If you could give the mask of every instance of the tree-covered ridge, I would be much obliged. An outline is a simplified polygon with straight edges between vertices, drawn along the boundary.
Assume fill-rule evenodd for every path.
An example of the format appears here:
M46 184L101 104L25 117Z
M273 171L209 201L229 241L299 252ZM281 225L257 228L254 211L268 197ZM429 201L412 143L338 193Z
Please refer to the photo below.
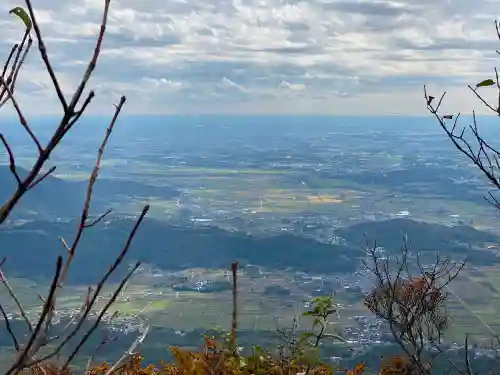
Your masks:
M137 235L129 255L130 259L140 259L144 262L166 270L173 270L198 267L209 268L226 268L231 261L236 260L243 264L259 265L267 268L283 270L289 268L297 271L328 274L353 272L358 265L358 258L363 255L362 248L326 244L310 239L287 234L265 237L258 237L242 233L226 231L218 228L202 228L173 226L157 220L146 219L141 230ZM15 227L0 229L0 245L9 261L5 266L12 275L48 278L53 271L52 258L65 252L58 239L61 233L69 234L74 232L75 223L36 221ZM70 281L88 283L104 271L113 258L116 250L122 245L122 236L133 224L133 220L119 219L94 228L81 241L81 251L74 258L81 265L69 274ZM46 255L43 257L32 257L33 252Z
M365 222L342 228L337 229L335 233L344 238L352 245L366 245L366 241L376 241L379 246L386 247L391 250L396 250L400 248L402 241L406 235L412 245L417 251L445 251L451 247L468 245L483 246L487 243L494 243L499 242L500 238L493 233L479 230L467 225L450 226L420 221L404 218L398 218L389 220L372 222Z
M278 270L288 269L316 274L342 274L354 272L361 265L360 259L364 257L363 247L367 245L367 240L377 240L377 244L393 251L399 251L405 234L414 252L438 251L444 254L460 257L467 254L472 264L495 264L500 262L493 252L468 247L485 247L485 243L495 243L500 240L496 235L466 226L449 227L444 225L425 223L408 219L399 219L377 222L369 222L338 229L337 234L346 240L346 244L325 244L312 239L286 234L261 237L212 227L194 227L170 225L154 219L146 219L140 232L137 236L129 255L131 259L140 259L144 262L166 270L174 270L200 267L224 270L231 261L236 260L242 264L251 264ZM75 222L60 222L34 221L20 226L0 228L0 245L9 261L5 266L10 274L22 277L49 278L53 266L51 258L65 252L58 239L59 235L74 233ZM94 228L81 242L82 251L74 257L81 266L69 274L71 282L88 283L105 270L118 248L122 245L121 236L131 228L133 221L126 219L116 219ZM43 257L29 256L34 252L47 255Z
M37 188L27 194L15 209L14 213L25 217L28 216L49 218L60 217L64 218L73 217L79 211L84 200L88 181L68 181L49 175L44 180L44 184L40 184ZM142 198L157 197L165 199L172 199L179 196L180 192L174 188L167 186L155 186L135 181L126 181L106 179L101 178L95 186L96 204L108 204L116 201L124 197ZM12 176L9 166L0 166L0 201L5 201L16 187L16 181ZM20 177L28 176L28 171L23 168L17 168L17 172Z

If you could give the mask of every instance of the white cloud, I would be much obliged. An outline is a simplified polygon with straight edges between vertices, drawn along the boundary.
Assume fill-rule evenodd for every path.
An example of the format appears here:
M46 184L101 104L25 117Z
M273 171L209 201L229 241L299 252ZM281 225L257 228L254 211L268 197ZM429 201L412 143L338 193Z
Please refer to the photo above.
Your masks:
M283 80L280 86L287 89L294 91L302 91L306 89L306 85L298 83L296 83L294 84L287 81Z
M423 83L440 91L448 90L457 109L470 108L472 97L463 90L466 85L491 76L497 42L492 18L498 16L496 3L489 0L362 0L112 0L109 23L100 62L90 86L99 94L93 105L96 111L106 108L122 94L127 95L130 112L252 112L373 114L388 113L423 113L425 109L422 93ZM37 0L35 6L49 53L66 93L75 88L92 52L102 15L103 0L76 0L69 2L54 0ZM54 98L49 77L45 74L37 50L33 49L19 86L21 100L33 111L55 112L60 109ZM6 57L12 44L22 37L22 28L19 21L8 15L8 10L18 4L18 0L3 0L0 5L0 25L3 35L0 56ZM37 101L44 100L44 105L30 106L29 99L36 96Z

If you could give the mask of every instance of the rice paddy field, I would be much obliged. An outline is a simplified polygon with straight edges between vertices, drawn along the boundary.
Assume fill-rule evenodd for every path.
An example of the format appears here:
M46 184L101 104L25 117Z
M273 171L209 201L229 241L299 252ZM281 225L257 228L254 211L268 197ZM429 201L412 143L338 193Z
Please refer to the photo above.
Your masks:
M110 310L110 314L118 311L121 318L127 320L132 317L140 317L156 327L166 327L185 332L197 329L206 330L217 328L229 329L232 309L232 296L230 291L211 293L202 293L195 291L176 291L166 285L171 275L161 276L142 273L135 277ZM307 308L304 303L311 297L304 288L292 281L292 275L286 272L272 272L260 276L240 274L238 292L239 328L244 329L273 331L282 326L290 326L294 318L299 318L299 324L306 326L310 323L309 318L299 317ZM492 266L465 270L450 286L447 306L453 323L446 337L449 341L462 342L465 334L469 334L474 340L483 341L491 337L491 333L500 333L500 318L498 314L500 307L500 271ZM361 299L346 298L345 290L336 295L336 301L341 305L340 316L344 328L356 324L352 317L359 315L370 316ZM26 279L14 279L10 282L19 292L20 299L31 313L39 312L41 304L32 290L44 290L44 285L36 285ZM61 311L67 312L78 309L85 293L85 287L68 287L59 300ZM182 274L197 279L223 280L228 274L220 270L195 269L176 273L176 277ZM264 289L270 285L277 285L290 289L290 294L283 296L265 296ZM96 312L106 303L109 296L117 285L109 285L102 293L103 298L97 302ZM3 304L14 311L15 307L6 300Z

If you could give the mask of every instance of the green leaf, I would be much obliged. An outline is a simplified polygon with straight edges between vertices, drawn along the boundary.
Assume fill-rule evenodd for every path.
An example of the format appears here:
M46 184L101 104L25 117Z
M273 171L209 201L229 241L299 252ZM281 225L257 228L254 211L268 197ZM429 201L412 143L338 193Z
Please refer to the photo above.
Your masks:
M23 22L28 30L30 30L32 26L32 22L27 12L21 7L15 7L9 11L9 14L13 14L19 17Z
M302 314L304 316L315 316L317 315L317 311L311 310L309 311L307 311Z
M487 79L480 82L476 85L476 88L482 87L491 86L495 84L495 81L491 79Z

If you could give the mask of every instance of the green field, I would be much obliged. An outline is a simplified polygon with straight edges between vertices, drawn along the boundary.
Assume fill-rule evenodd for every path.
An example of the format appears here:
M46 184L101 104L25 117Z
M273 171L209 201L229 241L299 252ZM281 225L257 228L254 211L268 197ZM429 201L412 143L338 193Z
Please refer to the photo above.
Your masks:
M203 293L187 291L177 292L167 287L152 287L158 282L158 278L145 274L139 274L127 288L125 295L120 297L110 310L110 314L118 310L122 318L139 315L153 326L164 327L185 331L216 328L229 329L232 310L232 296L230 291L215 293ZM239 328L244 329L253 329L274 331L277 327L290 325L294 317L299 317L305 309L304 303L309 297L300 287L291 282L290 274L283 272L266 273L261 277L251 277L241 274L239 280L239 298L238 302L239 318ZM465 269L459 278L452 283L447 307L454 323L446 338L460 342L466 333L472 335L476 339L486 338L490 333L483 322L496 332L500 332L500 317L497 313L500 308L500 270L494 268L485 267L472 270ZM15 279L11 282L19 291L20 298L28 309L39 310L41 303L34 294L32 282ZM349 317L369 314L361 300L348 303L344 301L342 293L337 296L337 302L345 306L341 311L341 316L344 326L355 323ZM84 292L84 288L69 287L60 299L60 308L65 309L75 309L80 306ZM214 279L223 278L224 274L219 270L208 270L198 269L184 273L200 279L209 278ZM282 297L263 296L265 287L274 284L290 288L291 295ZM106 298L117 285L109 285L102 293ZM300 318L299 323L303 326L308 326L311 322L306 318ZM96 304L96 310L100 309L108 299L104 298ZM9 309L15 307L10 303Z

